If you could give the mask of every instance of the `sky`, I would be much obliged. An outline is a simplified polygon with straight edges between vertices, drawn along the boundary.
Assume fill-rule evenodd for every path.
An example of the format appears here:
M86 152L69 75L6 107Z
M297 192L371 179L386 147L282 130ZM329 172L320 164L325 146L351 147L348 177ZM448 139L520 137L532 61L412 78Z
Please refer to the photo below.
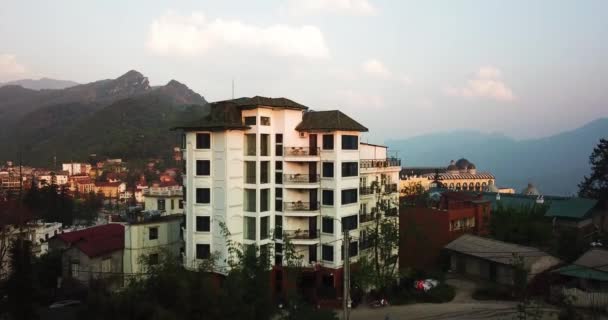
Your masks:
M236 97L257 95L289 98L317 110L340 109L371 129L365 139L376 142L438 132L461 130L502 133L518 139L537 138L573 129L595 119L608 116L608 1L510 0L397 1L381 0L262 0L103 1L59 0L52 1L0 0L0 82L17 79L48 77L84 83L119 76L132 69L140 71L155 85L174 79L184 83L210 101L232 98L232 80Z

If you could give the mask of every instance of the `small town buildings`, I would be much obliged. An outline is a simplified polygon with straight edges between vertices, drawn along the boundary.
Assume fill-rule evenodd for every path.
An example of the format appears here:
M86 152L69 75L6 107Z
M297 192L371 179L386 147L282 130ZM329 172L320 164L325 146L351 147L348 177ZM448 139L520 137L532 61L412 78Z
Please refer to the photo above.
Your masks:
M122 224L107 224L67 233L59 234L52 239L50 243L51 250L60 250L62 253L62 277L75 280L88 287L92 281L101 280L111 288L117 288L121 286L123 281L123 259L125 228Z
M489 172L478 172L475 165L466 159L462 158L457 161L452 160L447 167L409 167L403 168L400 174L402 182L400 188L404 196L414 187L419 185L425 190L432 188L443 188L458 191L497 191L495 184L495 178L493 174Z
M72 162L68 163L63 163L62 166L62 171L67 171L69 176L76 175L88 175L92 167L90 164L86 163L79 163Z
M163 215L168 214L184 214L183 194L182 187L175 182L171 182L169 183L155 183L151 186L142 190L143 194L144 210L159 211L163 213Z
M140 216L134 218L124 224L125 228L123 268L126 278L132 277L146 272L143 257L148 256L148 263L161 263L160 258L164 256L166 258L181 258L181 253L183 249L182 227L184 222L184 214L177 214L165 215L144 213Z
M608 292L608 250L600 248L592 248L586 252L573 263L553 271L566 279L564 286L570 288L577 288L582 290L595 292L599 291L604 292Z
M95 193L101 193L107 199L120 198L120 194L126 191L126 184L123 182L117 181L119 182L95 182Z
M593 199L577 198L558 199L550 200L549 208L545 215L551 219L554 227L557 231L565 229L575 229L581 237L591 240L593 235L600 231L604 231L608 230L607 210L601 207L598 201Z
M491 203L480 196L463 192L445 191L441 193L433 192L433 199L428 203L417 203L412 206L402 207L400 217L400 265L419 268L424 268L436 265L439 261L441 251L445 245L464 234L473 234L482 236L489 234L489 224L491 213Z
M522 267L528 272L528 281L530 281L539 274L545 272L561 263L559 259L548 254L536 248L523 246L468 234L465 234L449 243L445 246L446 252L449 258L451 270L458 273L490 281L499 284L509 286L515 285L516 268Z
M69 178L70 187L70 191L79 193L80 194L87 194L91 192L96 192L94 180L87 175L77 175L71 176Z
M64 186L69 184L69 175L68 171L60 171L56 172L52 171L41 171L35 173L38 188L42 188L45 184L47 185L51 185Z

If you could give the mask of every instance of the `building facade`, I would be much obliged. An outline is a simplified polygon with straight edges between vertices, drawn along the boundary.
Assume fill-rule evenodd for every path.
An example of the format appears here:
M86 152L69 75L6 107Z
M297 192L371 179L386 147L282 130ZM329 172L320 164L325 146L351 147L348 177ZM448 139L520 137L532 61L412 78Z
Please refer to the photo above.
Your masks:
M184 192L186 217L184 265L193 268L212 253L217 255L220 270L227 266L221 264L228 254L223 226L229 232L231 240L243 244L254 244L263 248L274 248L274 263L279 275L283 260L284 240L289 239L298 254L302 256L304 266L318 273L311 281L339 290L341 281L343 229L349 229L352 248L358 248L360 217L360 193L363 159L375 159L370 155L364 154L360 144L360 134L368 129L339 111L307 111L307 107L283 98L252 97L212 103L211 113L206 119L178 128L184 130L183 157L185 163ZM398 176L392 175L383 182L389 182L398 183ZM280 291L282 279L278 276L273 280ZM375 175L381 175L380 170L365 168ZM379 155L377 160L386 162L386 156ZM388 171L399 171L393 165ZM351 248L351 256L359 254Z
M155 184L142 190L144 207L145 210L158 211L163 212L163 214L184 214L183 195L182 187L176 183L171 183L169 184Z

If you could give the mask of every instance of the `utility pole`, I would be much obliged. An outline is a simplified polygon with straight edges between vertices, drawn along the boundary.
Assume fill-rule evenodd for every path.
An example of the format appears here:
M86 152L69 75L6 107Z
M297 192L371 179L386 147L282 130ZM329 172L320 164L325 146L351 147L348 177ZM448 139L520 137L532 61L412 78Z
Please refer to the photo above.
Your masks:
M344 231L343 242L343 246L344 250L343 255L344 259L343 268L343 320L349 320L350 296L350 254L349 250L350 238L349 231L346 227Z

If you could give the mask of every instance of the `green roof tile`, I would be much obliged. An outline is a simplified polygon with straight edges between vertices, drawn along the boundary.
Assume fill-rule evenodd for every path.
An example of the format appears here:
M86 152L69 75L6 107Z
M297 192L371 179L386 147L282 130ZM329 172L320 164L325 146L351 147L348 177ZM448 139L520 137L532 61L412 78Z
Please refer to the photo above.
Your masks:
M571 198L563 200L557 201L553 201L550 206L548 212L547 210L546 216L551 217L559 217L579 219L583 218L590 214L592 210L597 204L597 200L581 198Z

